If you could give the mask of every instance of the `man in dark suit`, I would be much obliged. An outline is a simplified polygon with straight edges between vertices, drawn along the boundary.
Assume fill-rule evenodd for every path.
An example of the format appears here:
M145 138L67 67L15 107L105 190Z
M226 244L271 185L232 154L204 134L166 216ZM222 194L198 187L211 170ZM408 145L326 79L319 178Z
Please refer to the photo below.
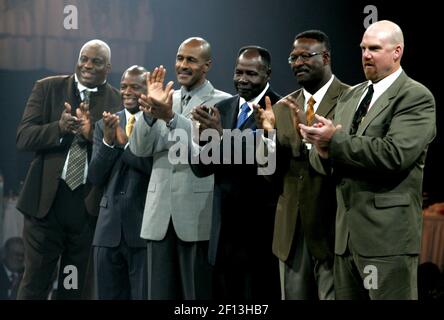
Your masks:
M299 124L305 139L315 145L310 154L310 160L319 172L325 172L331 165L337 178L336 192L338 203L336 223L335 260L335 287L337 299L417 299L417 273L422 225L422 178L427 149L436 134L435 120L435 99L427 88L407 76L401 67L400 62L404 49L403 34L399 26L389 21L380 21L368 26L361 41L362 63L367 81L355 87L340 98L336 109L335 122L318 116L319 124L311 127Z
M242 155L242 164L235 163L218 165L213 163L208 165L201 163L192 166L194 173L199 177L215 174L212 223L209 252L209 260L215 267L215 297L221 299L271 299L278 300L280 296L279 289L278 260L271 254L271 249L274 215L278 193L272 187L263 176L258 175L258 164L254 161L251 165L246 162L247 149L252 149L248 142L241 144L241 150L236 149L239 137L232 139L221 139L220 150L223 155L223 144L228 143L232 151L231 156ZM213 108L209 109L204 106L197 108L193 111L193 119L199 123L201 130L217 129L222 136L222 129L238 129L247 135L255 135L256 124L252 108L258 104L264 106L265 96L275 104L281 97L271 89L269 83L271 72L271 55L265 48L254 46L240 48L234 72L234 82L238 95L220 102Z
M147 266L146 241L140 237L140 233L146 194L153 159L149 157L143 158L135 157L125 145L136 123L142 115L139 107L138 100L141 94L146 94L146 70L139 66L132 66L125 71L121 80L120 90L123 104L125 109L114 115L105 112L102 120L97 123L94 133L94 142L92 158L89 167L88 177L91 183L104 188L104 193L100 205L100 210L93 241L95 273L97 281L98 299L147 299Z
M120 96L118 91L105 81L111 69L111 53L108 45L101 40L91 40L81 48L74 75L50 77L37 81L29 98L17 134L17 146L19 150L36 152L31 164L21 192L17 207L25 216L23 233L25 246L25 272L18 294L18 299L46 299L51 282L51 278L57 262L61 258L57 295L58 299L71 299L80 298L84 283L86 268L95 225L95 216L98 211L98 190L90 185L86 178L88 161L91 157L93 124L101 117L105 107L110 111L117 111L120 105Z
M6 241L2 251L0 267L0 300L15 300L16 298L18 287L23 275L24 265L24 246L22 238L16 237L12 237Z
M258 111L262 116L258 125L262 127L269 127L277 130L277 171L273 177L283 188L277 207L273 243L273 252L280 259L284 299L334 299L333 272L334 229L335 223L336 205L334 185L330 177L317 173L309 164L308 151L311 146L302 140L295 120L300 118L305 123L312 124L315 113L331 119L333 117L337 99L349 87L342 83L332 74L330 42L326 34L318 30L309 30L298 34L295 38L289 62L296 78L302 88L290 94L268 111ZM302 109L295 115L296 109Z

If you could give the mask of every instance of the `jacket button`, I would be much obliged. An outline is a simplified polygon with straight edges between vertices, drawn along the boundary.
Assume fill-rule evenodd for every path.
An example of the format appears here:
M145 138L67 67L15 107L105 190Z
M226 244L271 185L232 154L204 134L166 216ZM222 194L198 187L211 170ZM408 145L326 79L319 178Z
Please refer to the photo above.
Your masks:
M120 191L120 195L124 195L126 193L124 191Z
M303 180L303 176L301 174L299 177L299 180Z

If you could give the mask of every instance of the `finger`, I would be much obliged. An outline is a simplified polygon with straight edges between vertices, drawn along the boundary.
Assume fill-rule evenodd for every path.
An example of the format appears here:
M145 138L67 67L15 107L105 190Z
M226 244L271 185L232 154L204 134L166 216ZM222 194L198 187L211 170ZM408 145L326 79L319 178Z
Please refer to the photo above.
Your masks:
M163 65L160 65L157 77L157 82L163 83L165 78L166 72L166 70Z
M268 111L272 111L272 105L271 100L267 95L265 98L265 110Z
M64 108L64 113L71 113L71 105L67 102L65 102L64 104L65 110Z
M166 101L168 105L172 104L172 99L174 91L174 89L170 89L169 93L168 91L167 101ZM171 86L172 88L172 84L171 82Z
M173 81L169 81L165 88L165 92L171 93L170 92L172 89L174 93L173 87L174 83Z
M152 81L151 77L152 77L150 72L146 72L145 74L146 78L146 84L147 88L149 88Z

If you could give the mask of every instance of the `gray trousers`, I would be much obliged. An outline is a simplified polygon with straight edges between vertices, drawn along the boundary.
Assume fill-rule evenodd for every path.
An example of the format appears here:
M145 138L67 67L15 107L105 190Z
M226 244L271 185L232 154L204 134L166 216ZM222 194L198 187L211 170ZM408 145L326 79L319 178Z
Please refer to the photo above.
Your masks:
M295 247L287 262L280 261L280 271L282 294L282 299L287 300L335 300L333 269L333 264L325 261L320 261L311 255L307 246L303 235L299 228L297 237Z

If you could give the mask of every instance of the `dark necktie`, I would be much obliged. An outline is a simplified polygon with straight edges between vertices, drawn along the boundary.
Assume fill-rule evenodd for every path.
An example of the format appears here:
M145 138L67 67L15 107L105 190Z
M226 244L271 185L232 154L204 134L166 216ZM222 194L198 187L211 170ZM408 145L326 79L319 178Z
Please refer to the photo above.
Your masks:
M68 186L71 190L74 190L83 183L84 179L85 167L85 163L87 158L87 154L86 145L80 145L79 143L81 140L77 133L72 142L69 152L69 159L66 174L65 181ZM89 92L84 90L84 101L82 102L89 104Z
M350 130L350 134L352 135L356 134L357 131L360 124L363 120L366 115L367 112L374 92L373 85L370 85L366 94L359 106L354 115L352 124Z
M241 107L241 112L238 117L236 128L240 128L245 122L248 117L248 112L249 114L250 108L246 101Z
M187 94L183 96L181 102L181 106L182 110L186 107L191 98L191 96Z

